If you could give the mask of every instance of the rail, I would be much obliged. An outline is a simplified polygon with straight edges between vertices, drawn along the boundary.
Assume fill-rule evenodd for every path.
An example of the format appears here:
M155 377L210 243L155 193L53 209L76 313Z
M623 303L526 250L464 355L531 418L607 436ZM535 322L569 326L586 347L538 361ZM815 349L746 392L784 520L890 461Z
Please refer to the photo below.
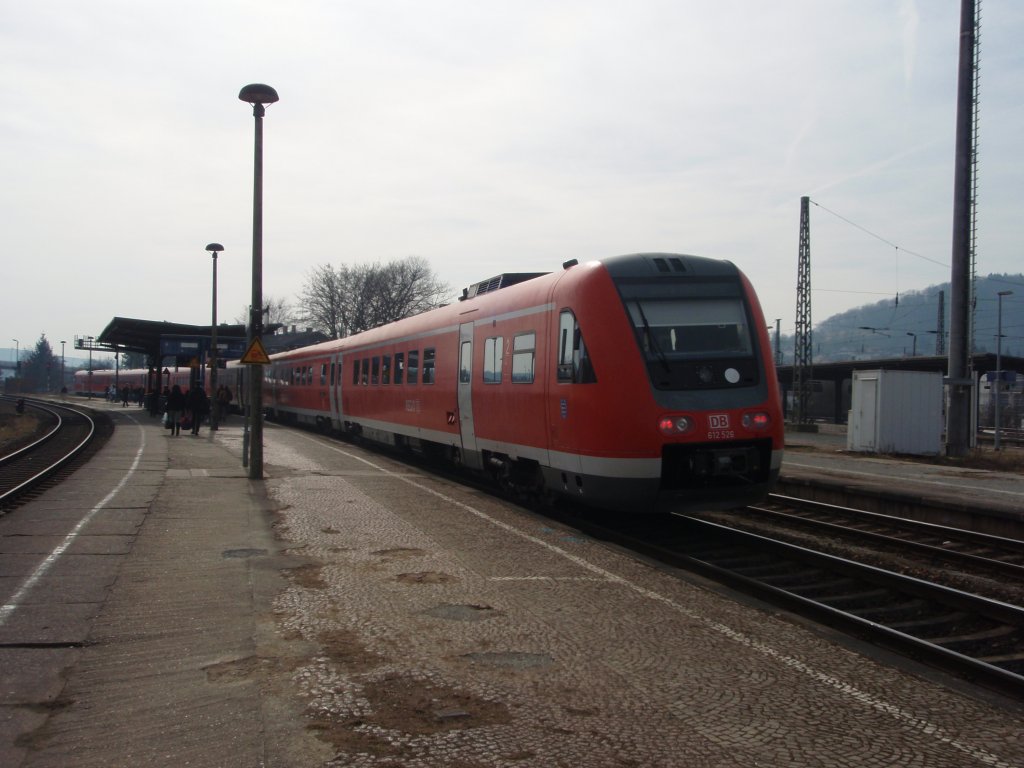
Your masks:
M71 407L38 400L26 400L26 406L57 420L55 426L44 435L25 446L4 456L0 461L0 509L5 510L31 490L66 466L88 446L96 434L96 421L87 411ZM8 402L14 398L4 397Z

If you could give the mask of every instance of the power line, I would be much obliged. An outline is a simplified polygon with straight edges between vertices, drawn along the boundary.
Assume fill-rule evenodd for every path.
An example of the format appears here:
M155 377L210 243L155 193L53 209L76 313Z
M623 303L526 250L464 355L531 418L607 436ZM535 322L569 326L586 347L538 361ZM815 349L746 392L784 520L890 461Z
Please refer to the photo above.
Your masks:
M877 234L863 226L827 208L816 201L810 200L814 205L829 213L839 219L898 251L903 251L903 252L921 259L943 267L950 268L949 264L938 261L904 248Z
M812 288L812 291L817 292L825 292L848 293L855 294L878 295L890 297L896 295L890 292L859 291L839 289Z

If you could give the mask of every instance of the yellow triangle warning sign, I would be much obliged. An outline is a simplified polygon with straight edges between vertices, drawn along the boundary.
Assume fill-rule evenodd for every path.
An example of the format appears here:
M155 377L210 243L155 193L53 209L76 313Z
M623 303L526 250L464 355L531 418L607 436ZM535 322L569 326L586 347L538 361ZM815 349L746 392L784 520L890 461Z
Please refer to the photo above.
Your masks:
M253 339L244 353L239 362L243 364L250 364L267 365L271 362L259 338L258 337Z

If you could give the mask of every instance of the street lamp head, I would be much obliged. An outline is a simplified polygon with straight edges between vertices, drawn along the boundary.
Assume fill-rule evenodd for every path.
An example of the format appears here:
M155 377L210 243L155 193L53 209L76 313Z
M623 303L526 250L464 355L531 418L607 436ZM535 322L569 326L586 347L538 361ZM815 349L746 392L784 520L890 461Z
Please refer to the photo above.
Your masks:
M999 296L1003 296L1012 295L1013 291L1009 290L1005 290L1007 291L1001 291L996 294Z
M264 113L264 105L274 103L278 101L279 97L275 89L265 84L251 84L242 88L239 94L239 99L252 105L254 109L254 115L258 117L262 117Z
M224 248L221 244L217 243L209 243L204 249L212 253L223 252Z

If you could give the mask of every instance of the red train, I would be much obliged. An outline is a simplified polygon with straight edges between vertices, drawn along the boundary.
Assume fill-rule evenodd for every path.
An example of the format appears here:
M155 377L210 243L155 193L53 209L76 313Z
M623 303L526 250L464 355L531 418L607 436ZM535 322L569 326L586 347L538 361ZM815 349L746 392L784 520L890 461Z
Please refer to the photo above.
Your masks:
M135 389L140 387L146 390L149 376L148 369L97 369L90 372L81 370L74 373L73 394L85 396L91 394L95 397L103 397L110 387L119 389L127 385ZM189 388L191 370L187 368L179 368L159 377L160 389L177 384L184 390Z
M622 511L659 511L736 507L763 498L777 478L783 454L783 425L778 387L763 313L748 279L730 262L673 254L637 254L578 264L574 259L556 273L506 275L470 287L459 302L346 338L272 356L272 364L264 367L264 408L269 418L301 423L440 456L494 476L501 483L528 492L565 494L592 505ZM228 364L237 404L244 404L246 365Z

